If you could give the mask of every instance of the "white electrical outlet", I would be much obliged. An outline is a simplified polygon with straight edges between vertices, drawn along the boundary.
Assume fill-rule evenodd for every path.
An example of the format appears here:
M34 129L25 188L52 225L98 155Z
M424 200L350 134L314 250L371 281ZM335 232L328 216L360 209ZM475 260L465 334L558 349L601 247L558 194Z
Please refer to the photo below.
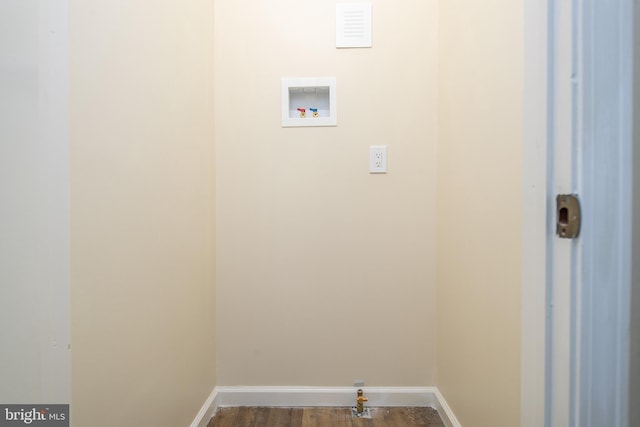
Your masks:
M387 173L387 146L370 146L370 160L369 173Z

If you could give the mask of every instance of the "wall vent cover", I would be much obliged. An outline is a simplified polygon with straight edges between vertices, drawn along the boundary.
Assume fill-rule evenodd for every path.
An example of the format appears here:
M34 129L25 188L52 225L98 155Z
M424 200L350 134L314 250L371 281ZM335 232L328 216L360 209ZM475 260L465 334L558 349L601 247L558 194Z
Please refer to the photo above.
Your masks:
M372 47L372 23L371 25L372 10L371 3L338 3L336 6L336 48L349 48Z

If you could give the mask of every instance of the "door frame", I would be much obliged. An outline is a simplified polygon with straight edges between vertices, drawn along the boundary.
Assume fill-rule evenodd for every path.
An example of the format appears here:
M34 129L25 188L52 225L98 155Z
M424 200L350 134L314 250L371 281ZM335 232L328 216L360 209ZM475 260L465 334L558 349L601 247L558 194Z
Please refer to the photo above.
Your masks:
M615 425L626 426L628 409L628 361L629 353L628 330L630 309L631 275L632 264L631 247L633 144L632 132L633 0L617 0L617 13L594 13L594 0L573 0L571 13L560 18L557 14L558 1L525 0L524 60L523 187L522 342L521 375L521 427L550 426L549 410L551 350L550 345L550 304L549 295L553 278L553 256L555 221L554 145L552 123L557 92L568 87L558 88L554 76L563 65L554 60L554 50L567 35L553 28L577 28L577 41L569 55L579 54L579 89L575 100L579 114L576 130L590 129L593 134L608 124L596 111L601 95L595 91L609 85L617 95L616 144L601 144L613 157L594 163L593 153L578 147L577 154L588 161L578 169L581 193L592 194L601 165L616 168L615 178L607 188L598 180L598 191L608 190L618 195L614 207L598 205L598 200L583 200L586 221L594 228L608 224L615 247L621 256L615 259L603 257L594 241L595 237L588 229L584 236L591 239L591 244L581 245L582 259L592 260L592 265L580 267L575 322L572 332L571 372L576 373L571 380L571 394L561 404L566 406L572 424L589 425L590 416L598 411L591 408L593 387L580 378L590 378L597 369L597 360L593 363L590 344L603 332L587 326L598 322L594 305L585 304L584 282L587 295L591 293L592 270L599 268L614 272L611 292L615 294L610 305L619 313L609 330L617 335L618 344L611 353L610 361L617 365L616 374L610 385L618 391L613 403L621 414ZM616 67L604 67L591 59L599 58L606 49L615 51ZM602 45L602 37L595 43L594 25L607 30L606 46ZM559 27L557 19L570 19ZM566 85L574 84L566 78Z
M547 183L548 179L547 160L548 145L547 141L548 115L548 69L549 5L547 1L524 0L524 86L523 125L523 193L522 304L521 391L521 427L540 427L545 425L546 320L547 246Z

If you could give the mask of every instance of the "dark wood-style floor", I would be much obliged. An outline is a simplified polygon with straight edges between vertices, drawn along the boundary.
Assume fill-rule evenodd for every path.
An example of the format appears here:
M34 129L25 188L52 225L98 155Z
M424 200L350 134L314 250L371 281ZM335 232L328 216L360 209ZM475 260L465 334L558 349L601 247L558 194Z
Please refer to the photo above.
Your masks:
M207 427L419 427L445 427L435 409L427 407L370 408L371 414L370 419L352 417L351 408L328 408L324 407L302 408L276 408L254 407L233 407L219 409L215 416L209 423Z

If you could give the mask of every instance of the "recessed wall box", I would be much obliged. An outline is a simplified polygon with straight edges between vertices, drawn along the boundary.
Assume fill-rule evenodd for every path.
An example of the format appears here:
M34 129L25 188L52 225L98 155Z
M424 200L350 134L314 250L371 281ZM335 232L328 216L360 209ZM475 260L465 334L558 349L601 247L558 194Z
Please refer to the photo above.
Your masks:
M317 77L315 78L283 78L281 83L282 99L282 127L313 126L337 126L337 108L336 77Z

